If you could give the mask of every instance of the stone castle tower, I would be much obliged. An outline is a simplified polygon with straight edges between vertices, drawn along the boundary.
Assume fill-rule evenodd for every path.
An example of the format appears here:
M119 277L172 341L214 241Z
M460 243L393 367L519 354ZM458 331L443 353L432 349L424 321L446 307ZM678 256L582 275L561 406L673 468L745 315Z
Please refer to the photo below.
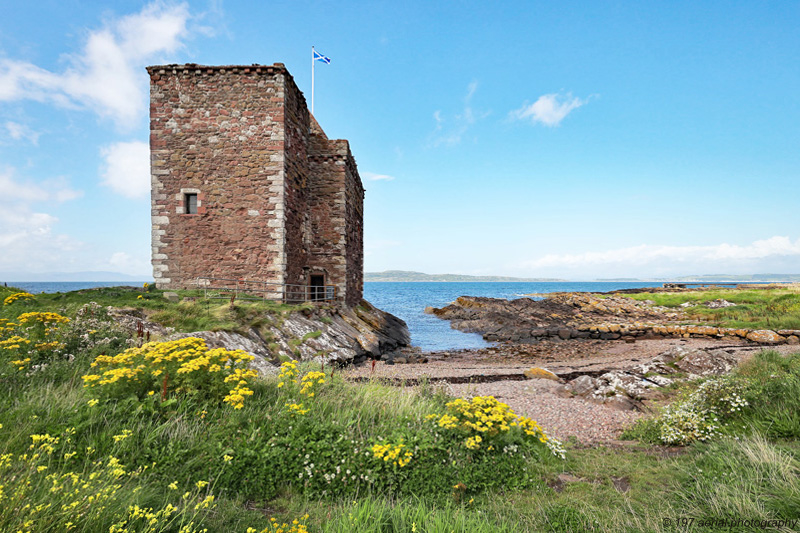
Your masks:
M361 301L363 284L363 187L347 140L329 140L308 110L304 96L283 64L236 66L168 65L147 67L151 82L150 131L152 190L152 261L156 285L165 288L197 288L198 278L236 279L268 282L280 298L301 294L312 300L325 293L352 307Z

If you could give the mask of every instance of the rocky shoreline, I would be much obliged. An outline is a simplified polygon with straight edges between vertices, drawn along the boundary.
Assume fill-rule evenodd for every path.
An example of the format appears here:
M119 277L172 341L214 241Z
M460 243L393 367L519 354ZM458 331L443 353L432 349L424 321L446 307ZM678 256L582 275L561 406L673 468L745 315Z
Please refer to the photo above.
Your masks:
M600 297L587 293L557 293L543 300L524 298L513 300L463 296L444 308L427 308L426 312L451 322L451 327L466 332L480 333L488 341L506 341L518 343L534 343L543 338L567 340L580 339L623 340L634 343L637 338L713 338L734 337L765 345L789 344L800 345L800 330L759 330L735 328L722 328L705 325L687 324L680 313L644 302L615 297Z
M411 387L426 386L443 387L453 396L492 395L507 403L516 411L532 417L559 438L575 437L585 444L614 442L623 430L670 397L669 387L677 382L724 374L765 347L786 353L796 351L800 330L773 331L720 328L704 325L688 324L682 309L668 308L613 295L598 295L586 293L549 294L545 299L522 298L511 300L463 296L444 308L427 308L426 312L450 322L453 328L467 332L476 332L495 345L482 349L421 354L429 364L393 365L391 360L374 365L358 365L346 369L347 378L357 381L378 379L390 385ZM727 302L713 301L708 306L726 306Z

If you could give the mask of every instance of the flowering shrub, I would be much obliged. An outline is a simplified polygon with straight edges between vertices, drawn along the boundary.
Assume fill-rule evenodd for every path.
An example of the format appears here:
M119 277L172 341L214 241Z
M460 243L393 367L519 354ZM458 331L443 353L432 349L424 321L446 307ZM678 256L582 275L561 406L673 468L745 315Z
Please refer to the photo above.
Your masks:
M95 373L83 375L84 386L93 390L96 394L111 397L120 397L132 394L140 398L160 392L165 397L167 390L198 395L212 399L219 399L237 409L242 408L246 397L253 394L248 382L258 376L256 371L248 369L247 365L255 357L241 350L209 349L202 338L189 337L173 341L147 343L140 347L130 348L115 356L100 355L90 364Z
M300 404L293 402L288 402L284 404L288 409L289 413L293 415L297 415L301 416L306 414L309 412L309 408L304 408L304 406L301 402Z
M20 325L26 324L35 325L39 324L43 325L47 328L52 328L56 325L66 323L70 321L70 319L54 312L30 312L20 315L17 319Z
M728 376L705 381L685 399L666 407L658 420L662 443L674 445L685 445L695 441L706 441L718 435L723 420L740 412L742 408L748 406L747 400L742 397L743 387L738 381Z
M310 515L307 514L298 519L293 520L291 524L278 522L275 518L270 518L271 526L266 528L265 528L259 532L254 528L251 527L246 530L246 533L308 533L307 527L303 522L307 520Z
M373 457L388 463L390 462L401 468L407 465L411 461L413 454L410 450L403 451L406 447L402 440L396 444L386 443L373 445L372 448Z
M294 359L281 364L280 371L278 377L278 388L285 388L290 395L293 391L308 397L309 399L315 397L315 392L319 386L325 383L325 376L324 372L318 371L312 371L308 372L298 379L300 372L298 368L298 362ZM310 408L301 403L290 400L284 404L291 416L300 416L305 415L309 412Z
M78 309L73 320L64 326L60 332L60 338L64 346L64 352L66 357L70 358L81 355L88 356L104 353L117 352L130 345L134 342L127 330L109 315L109 309L103 307L95 302L89 302Z
M565 453L562 444L557 440L548 436L535 420L515 414L508 405L491 396L476 396L469 401L462 399L456 399L446 404L448 412L441 415L436 414L426 417L435 421L437 426L460 433L465 437L464 446L471 450L479 450L485 443L489 451L494 450L500 443L499 437L507 434L516 433L523 435L527 438L533 437L546 446L554 455L563 458Z
M281 364L280 371L278 378L279 378L278 389L289 384L294 383L299 373L296 360L291 360Z
M14 322L7 319L0 319L0 376L12 372L24 371L35 365L45 364L58 356L62 355L64 345L59 341L59 332L62 325L68 323L69 319L56 313L48 312L30 312L19 315Z
M303 376L300 384L301 386L300 393L312 398L314 395L314 389L315 385L321 385L325 383L325 373L317 371L312 371Z
M4 305L10 305L19 300L26 301L34 300L34 296L32 294L25 292L20 293L16 293L9 296L4 299Z
M70 428L62 435L30 434L31 443L24 454L7 453L0 455L0 530L30 532L43 530L62 531L83 530L87 524L112 533L140 531L155 532L179 531L183 533L200 533L207 530L194 523L202 521L208 510L213 510L215 496L203 490L209 483L204 481L197 482L194 490L185 492L178 502L167 503L158 509L140 506L133 502L140 487L134 487L144 468L129 471L115 455L93 458L96 452L92 447L81 450L75 448L71 437L75 435L75 428ZM123 434L132 435L131 430L124 430ZM174 483L169 489L178 489Z

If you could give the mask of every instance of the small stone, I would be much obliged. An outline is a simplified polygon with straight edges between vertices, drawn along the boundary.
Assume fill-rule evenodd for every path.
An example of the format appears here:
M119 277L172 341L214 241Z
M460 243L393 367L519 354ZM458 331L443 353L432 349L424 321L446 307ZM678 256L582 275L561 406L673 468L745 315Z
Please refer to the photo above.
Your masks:
M630 482L628 477L619 477L611 476L612 483L617 491L621 493L627 493L630 489Z
M559 377L553 373L545 369L537 367L532 368L527 370L523 373L526 378L531 379L548 379L557 381L561 381Z
M163 294L164 298L171 302L176 303L180 301L180 298L178 294L174 292L164 292Z
M723 308L736 306L737 304L728 301L723 299L717 299L715 300L709 301L704 304L706 307L714 309L719 308Z
M792 335L787 338L787 344L792 345L796 345L800 344L800 337L793 335Z

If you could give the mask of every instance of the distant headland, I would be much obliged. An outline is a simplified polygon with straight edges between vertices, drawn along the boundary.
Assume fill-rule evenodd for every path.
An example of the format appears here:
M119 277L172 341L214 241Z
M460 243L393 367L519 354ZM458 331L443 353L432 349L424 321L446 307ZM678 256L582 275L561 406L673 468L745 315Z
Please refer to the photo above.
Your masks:
M364 281L382 282L563 282L568 280L553 278L524 278L501 276L478 276L455 274L429 274L413 271L390 270L381 272L365 272L364 277Z

